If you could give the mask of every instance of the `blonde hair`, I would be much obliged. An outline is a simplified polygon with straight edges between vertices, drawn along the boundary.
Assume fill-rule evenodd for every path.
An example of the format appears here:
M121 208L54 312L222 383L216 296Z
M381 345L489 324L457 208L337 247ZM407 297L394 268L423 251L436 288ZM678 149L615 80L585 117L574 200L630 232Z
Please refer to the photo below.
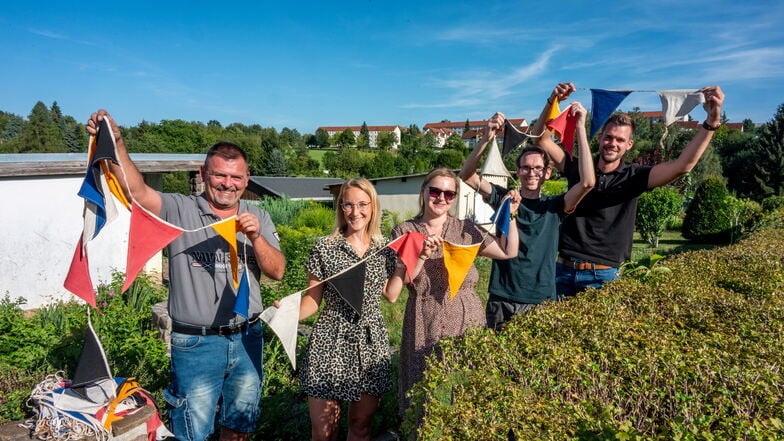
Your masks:
M421 185L419 197L419 212L416 216L417 219L424 215L426 203L428 196L425 195L425 190L429 185L432 180L438 177L446 177L452 179L455 185L455 191L459 192L460 189L458 176L451 170L445 167L441 167L433 170L425 177Z
M336 239L342 236L347 227L347 221L342 206L344 194L351 188L356 188L367 194L370 198L370 205L372 209L369 220L366 226L366 232L371 237L371 241L378 243L384 243L384 239L381 233L381 208L379 199L377 193L373 184L365 178L358 177L350 179L343 183L340 189L337 200L336 213L336 227L329 237Z

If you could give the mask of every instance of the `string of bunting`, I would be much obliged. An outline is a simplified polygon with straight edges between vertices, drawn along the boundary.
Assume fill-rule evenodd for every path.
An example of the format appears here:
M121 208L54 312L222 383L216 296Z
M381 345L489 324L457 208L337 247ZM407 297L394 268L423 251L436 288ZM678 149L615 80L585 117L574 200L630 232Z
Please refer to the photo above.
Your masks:
M132 196L130 201L125 198L117 177L112 173L107 161L111 161L118 165L127 187L127 177L124 169L117 159L115 140L109 122L104 118L96 135L90 138L87 172L79 193L84 200L84 225L64 284L65 288L92 306L96 306L95 293L90 275L86 244L97 236L103 228L117 217L116 199L131 215L128 237L126 272L122 293L128 288L149 259L183 233L192 233L211 228L229 244L233 284L236 291L234 312L248 319L249 297L249 277L246 259L241 279L238 275L238 260L236 215L197 229L183 229L162 219L140 205ZM293 366L295 365L296 334L301 296L307 290L300 290L281 299L279 308L271 307L264 310L260 316L280 338ZM479 243L464 245L443 241L443 261L448 274L450 299L453 300L472 264L485 237L489 233L485 231ZM347 268L319 282L332 284L341 296L357 313L361 315L363 290L355 287L364 285L366 262L383 249L379 249ZM397 253L410 278L422 249L425 235L417 232L409 232L384 245ZM510 199L506 198L494 216L497 232L508 236ZM242 239L243 244L247 255L247 243Z
M697 90L617 90L585 88L578 87L577 90L589 90L592 96L591 105L591 117L590 130L588 138L592 139L626 97L633 92L653 92L659 95L662 106L663 120L665 124L665 130L659 142L661 147L668 133L668 127L674 122L690 113L696 106L705 102L704 94ZM568 109L562 112L559 107L559 100L555 98L547 118L546 127L556 134L570 157L573 153L574 143L574 129L576 125L576 117L569 115ZM547 132L536 134L529 134L522 132L507 120L504 127L505 131L502 156L506 157L510 152L530 138L539 138Z

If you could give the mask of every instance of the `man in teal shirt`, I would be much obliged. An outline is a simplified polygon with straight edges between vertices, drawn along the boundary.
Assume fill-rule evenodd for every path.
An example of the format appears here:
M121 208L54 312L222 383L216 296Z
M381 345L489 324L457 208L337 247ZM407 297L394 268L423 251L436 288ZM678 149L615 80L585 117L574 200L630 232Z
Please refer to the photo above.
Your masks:
M486 309L488 327L498 329L515 314L525 313L543 301L556 299L555 270L559 238L559 229L562 219L574 210L579 202L593 188L595 177L585 126L586 110L581 104L574 102L568 110L578 120L576 130L581 180L580 184L572 187L566 193L552 197L541 196L541 189L545 181L551 176L550 159L542 148L530 147L523 149L516 161L522 203L515 215L521 242L518 257L505 261L493 260L489 286L489 297ZM510 190L481 179L476 170L480 159L489 141L501 131L505 118L503 114L497 113L490 118L485 134L467 159L460 173L460 178L482 195L486 202L495 208L499 206L508 193L519 190ZM548 132L544 131L541 137L548 142L553 142Z

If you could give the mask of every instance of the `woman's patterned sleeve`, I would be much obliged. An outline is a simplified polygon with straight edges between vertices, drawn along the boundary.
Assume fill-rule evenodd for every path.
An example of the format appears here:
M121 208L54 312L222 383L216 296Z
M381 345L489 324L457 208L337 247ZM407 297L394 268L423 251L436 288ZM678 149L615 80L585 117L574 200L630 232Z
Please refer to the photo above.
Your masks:
M324 279L323 268L323 260L321 251L324 241L322 237L314 245L309 255L308 259L306 263L306 269L318 279L322 280Z

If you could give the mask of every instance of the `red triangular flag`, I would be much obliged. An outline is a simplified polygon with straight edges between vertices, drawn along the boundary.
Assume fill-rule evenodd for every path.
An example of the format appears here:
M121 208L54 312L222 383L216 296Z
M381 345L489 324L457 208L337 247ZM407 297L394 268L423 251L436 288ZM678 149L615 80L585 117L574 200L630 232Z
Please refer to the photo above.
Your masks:
M424 246L424 240L428 237L424 234L417 232L408 232L389 243L387 246L397 253L399 258L404 264L410 280L414 280L412 273Z
M96 306L96 299L90 275L88 259L86 251L83 246L82 236L80 235L71 264L63 285L66 289L82 299L95 308Z
M571 115L571 106L570 106L554 119L546 123L546 126L550 129L556 132L557 135L561 140L563 146L571 158L574 150L574 133L577 122L577 115Z
M126 278L121 291L125 292L129 287L148 260L156 253L162 249L185 231L160 219L145 210L133 200L132 204L129 233L126 270Z

